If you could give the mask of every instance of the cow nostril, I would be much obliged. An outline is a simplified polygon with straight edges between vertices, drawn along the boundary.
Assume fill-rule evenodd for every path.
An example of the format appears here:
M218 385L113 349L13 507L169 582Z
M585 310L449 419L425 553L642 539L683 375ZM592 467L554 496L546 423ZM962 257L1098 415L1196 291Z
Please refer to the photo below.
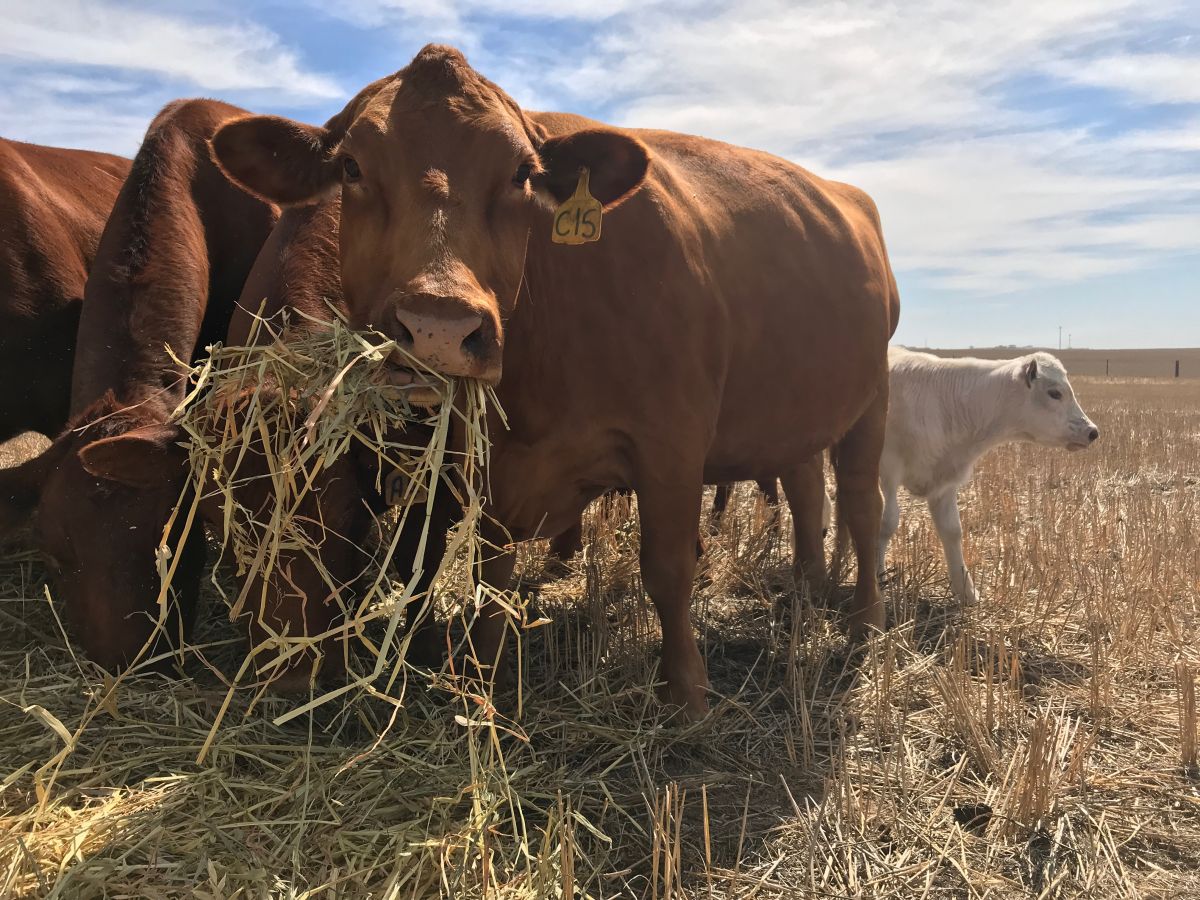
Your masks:
M1097 428L1093 427L1090 430L1088 434L1089 442L1093 442L1097 440L1099 436L1099 432Z
M461 345L461 349L468 355L480 360L485 356L487 348L487 337L485 331L486 324L482 323L463 339Z
M397 324L398 328L394 338L397 344L405 349L411 350L414 345L414 341L413 334L404 322L397 317Z

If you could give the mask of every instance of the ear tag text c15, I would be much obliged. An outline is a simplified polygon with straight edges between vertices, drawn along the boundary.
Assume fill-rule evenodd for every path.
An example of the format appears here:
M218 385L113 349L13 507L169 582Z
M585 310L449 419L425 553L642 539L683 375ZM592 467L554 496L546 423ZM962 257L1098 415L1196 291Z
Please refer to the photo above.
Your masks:
M552 242L562 244L577 245L600 240L603 209L603 205L590 194L589 185L589 169L582 168L574 194L558 207L553 217Z

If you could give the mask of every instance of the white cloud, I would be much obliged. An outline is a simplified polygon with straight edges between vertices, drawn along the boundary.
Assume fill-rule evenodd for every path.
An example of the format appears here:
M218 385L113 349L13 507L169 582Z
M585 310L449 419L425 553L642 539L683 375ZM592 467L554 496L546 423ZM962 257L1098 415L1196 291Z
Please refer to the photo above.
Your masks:
M43 144L95 150L132 156L139 145L151 118L161 104L152 99L148 104L122 88L119 82L103 81L104 91L82 92L69 80L46 79L79 95L74 97L60 93L47 84L24 82L10 83L7 89L0 93L0 118L4 137Z
M332 80L304 69L294 51L284 46L275 34L250 22L214 25L161 14L105 0L55 0L51 2L5 3L3 27L0 31L0 55L31 61L144 72L193 84L211 92L247 90L270 90L278 95L299 98L332 98L345 93Z
M1132 0L1074 0L1045 4L1006 0L985 4L929 0L899 4L737 3L691 18L660 7L632 13L620 28L604 33L585 70L561 82L558 98L565 104L604 102L624 124L663 127L711 136L782 153L821 174L848 180L869 190L880 205L893 262L899 270L924 270L941 287L986 294L1089 278L1154 264L1156 259L1200 246L1200 176L1186 176L1176 154L1196 147L1195 122L1173 122L1131 135L1120 134L1103 116L1079 125L1080 110L1037 105L1037 92L1079 83L1118 88L1143 99L1200 100L1195 58L1162 52L1116 55L1106 50L1160 24L1179 9L1175 3L1149 4Z
M518 5L508 0L344 0L335 5L321 3L320 8L326 14L374 26L393 25L400 23L440 24L444 26L462 27L465 20L475 15L501 15L517 20L529 19L599 21L621 15L644 6L644 0L608 0L604 3L593 0L526 0ZM685 0L685 5L693 5L698 0Z
M865 186L880 207L890 252L897 265L935 272L934 282L948 288L995 292L1054 282L1071 281L1138 268L1159 254L1200 248L1200 218L1193 209L1200 192L1200 173L1169 175L1118 174L1109 170L1110 148L1085 133L1022 134L929 144L899 157L844 166L833 163L818 167L827 175Z
M1200 103L1200 55L1183 56L1160 53L1123 53L1055 67L1055 72L1061 77L1080 84L1108 88L1127 93L1143 100L1159 103Z

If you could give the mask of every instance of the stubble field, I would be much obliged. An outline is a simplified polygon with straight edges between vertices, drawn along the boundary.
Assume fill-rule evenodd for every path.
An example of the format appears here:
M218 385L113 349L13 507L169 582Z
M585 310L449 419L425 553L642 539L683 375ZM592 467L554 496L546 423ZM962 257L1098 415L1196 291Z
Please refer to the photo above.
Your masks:
M1200 663L1200 389L1195 381L1079 378L1076 393L1104 434L1096 448L1081 455L1017 445L987 457L962 499L967 555L982 601L968 610L952 605L937 538L923 509L907 503L885 588L893 628L864 651L849 650L832 613L797 590L790 577L790 544L748 485L740 488L701 568L694 610L713 680L712 715L692 725L675 721L654 701L657 630L637 577L637 516L627 500L593 506L586 526L592 546L563 574L547 563L542 545L522 552L521 579L543 622L523 637L521 691L474 702L413 677L401 708L368 700L272 724L293 702L236 695L217 733L209 728L226 696L222 671L192 666L187 679L133 678L110 693L100 673L69 650L34 554L8 547L0 573L0 897L648 897L1200 897L1200 794L1194 686ZM237 630L210 617L195 639L232 667L243 651Z

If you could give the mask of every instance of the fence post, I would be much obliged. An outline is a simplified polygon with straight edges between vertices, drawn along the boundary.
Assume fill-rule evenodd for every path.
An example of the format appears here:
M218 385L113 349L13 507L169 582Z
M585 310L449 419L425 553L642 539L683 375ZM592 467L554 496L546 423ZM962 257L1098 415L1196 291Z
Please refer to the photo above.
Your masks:
M1106 377L1110 376L1109 375L1109 359L1106 358Z
M1180 377L1180 362L1178 359L1175 361L1174 374L1175 379Z

